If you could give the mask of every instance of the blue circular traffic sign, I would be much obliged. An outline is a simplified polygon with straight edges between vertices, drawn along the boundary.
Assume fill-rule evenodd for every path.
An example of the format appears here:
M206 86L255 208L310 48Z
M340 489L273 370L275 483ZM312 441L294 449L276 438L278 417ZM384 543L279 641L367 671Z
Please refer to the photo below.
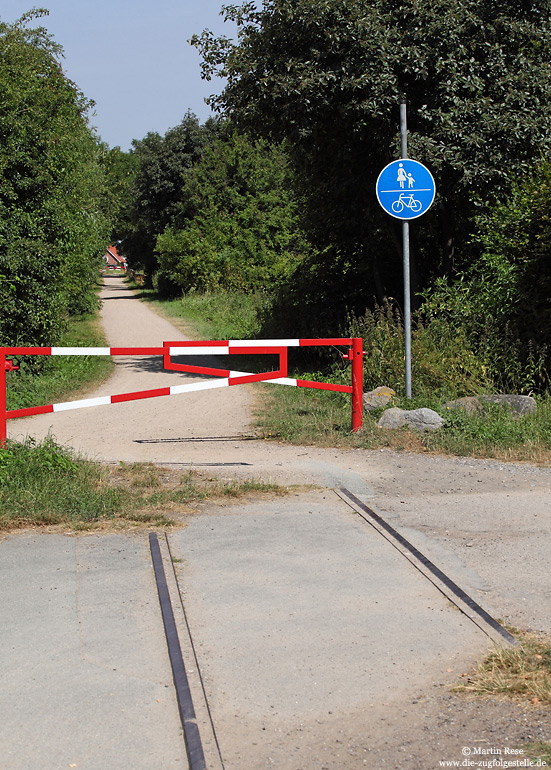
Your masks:
M431 173L424 165L417 161L409 159L400 159L388 164L381 172L376 183L376 192L379 203L386 212L397 219L408 220L416 218L424 214L430 207L434 200L435 194L435 183Z

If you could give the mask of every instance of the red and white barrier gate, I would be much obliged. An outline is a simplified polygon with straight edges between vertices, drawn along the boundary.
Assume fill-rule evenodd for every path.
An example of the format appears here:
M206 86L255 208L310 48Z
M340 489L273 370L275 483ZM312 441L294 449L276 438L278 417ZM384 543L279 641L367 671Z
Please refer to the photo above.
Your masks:
M156 397L262 381L291 386L348 393L352 394L352 431L357 431L362 425L363 355L363 342L361 338L325 338L317 339L247 340L164 342L162 347L125 348L121 347L0 347L0 444L5 444L7 436L7 419ZM29 355L53 356L60 355L147 356L162 356L165 370L216 376L218 379L82 400L13 410L6 410L6 372L18 369L7 356L25 356ZM343 356L352 363L352 385L348 386L289 378L287 369L288 347L347 346L348 352ZM275 371L252 374L245 372L172 362L172 356L185 356L225 355L227 354L247 355L252 354L278 354L279 366Z

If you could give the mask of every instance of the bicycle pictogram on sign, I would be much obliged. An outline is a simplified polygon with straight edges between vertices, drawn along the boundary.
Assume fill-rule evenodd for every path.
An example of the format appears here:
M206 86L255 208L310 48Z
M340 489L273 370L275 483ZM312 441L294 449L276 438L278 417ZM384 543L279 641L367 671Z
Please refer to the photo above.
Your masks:
M435 183L431 173L424 165L414 160L404 158L389 164L383 169L378 178L376 188L377 197L382 208L390 215L402 220L414 219L425 213L431 206L435 196Z
M413 194L411 194L408 196L404 196L404 194L400 194L399 199L393 202L391 207L393 211L397 214L402 212L404 208L408 208L415 212L420 212L422 208L422 203L418 200L414 199Z

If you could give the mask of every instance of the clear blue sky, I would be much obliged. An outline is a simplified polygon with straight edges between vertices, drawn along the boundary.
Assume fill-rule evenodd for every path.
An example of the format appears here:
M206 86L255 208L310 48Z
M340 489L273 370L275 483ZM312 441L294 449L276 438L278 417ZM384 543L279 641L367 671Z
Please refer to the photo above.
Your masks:
M45 26L65 51L64 72L96 106L90 120L103 140L113 147L118 145L124 150L129 150L132 139L142 139L150 130L162 134L179 123L187 111L191 110L203 123L212 113L203 100L212 93L219 93L223 86L222 80L202 81L200 74L200 57L198 51L187 43L192 35L207 28L231 38L235 36L235 27L218 15L225 0L41 0L0 0L0 20L11 23L33 7L46 7L51 14L32 24Z

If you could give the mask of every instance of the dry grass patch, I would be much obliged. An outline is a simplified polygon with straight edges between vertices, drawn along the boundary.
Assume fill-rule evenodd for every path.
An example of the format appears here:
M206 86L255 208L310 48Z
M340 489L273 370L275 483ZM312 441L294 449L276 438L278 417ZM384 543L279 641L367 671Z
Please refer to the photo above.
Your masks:
M551 637L509 629L520 643L516 648L495 647L473 674L464 675L466 681L454 687L455 691L482 697L507 699L516 701L524 706L530 704L540 709L551 706ZM551 766L551 744L544 742L522 742L523 757L535 763L539 761Z
M126 490L134 502L134 518L137 511L145 516L152 516L155 512L172 513L185 513L196 509L199 502L208 500L217 501L229 498L233 499L258 494L285 494L288 490L275 484L251 480L224 480L204 476L193 470L180 470L168 468L150 463L138 463L128 464L122 463L118 466L107 466L103 482L107 486Z
M455 688L459 691L484 696L512 698L530 702L534 705L551 706L551 638L525 632L513 631L520 645L515 648L495 647L474 673L467 676L466 681Z
M551 766L551 744L542 742L532 742L523 744L524 756L528 757L534 762L540 761L540 763L546 762L546 765L541 764L540 766Z

